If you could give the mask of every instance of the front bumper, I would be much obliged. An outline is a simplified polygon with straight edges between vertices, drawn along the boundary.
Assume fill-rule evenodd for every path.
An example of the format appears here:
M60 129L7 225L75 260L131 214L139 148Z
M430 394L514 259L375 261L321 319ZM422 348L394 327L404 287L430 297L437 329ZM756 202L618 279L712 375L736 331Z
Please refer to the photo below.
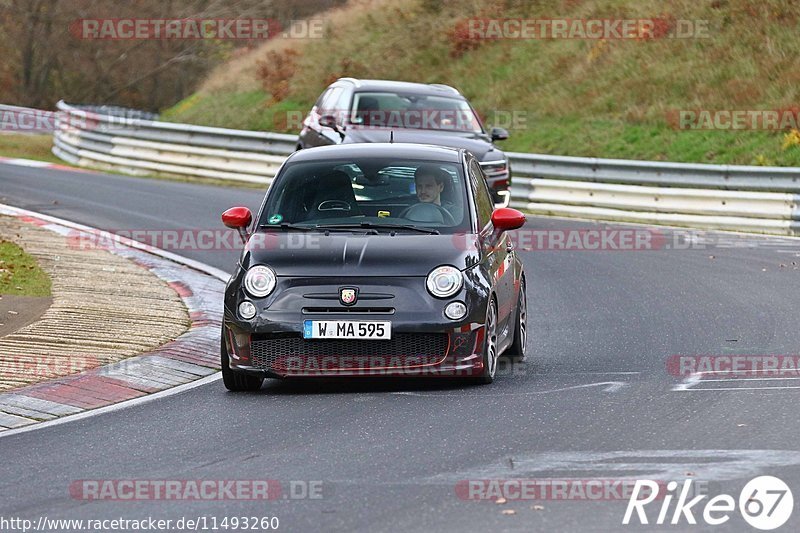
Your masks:
M328 376L466 376L479 375L483 372L482 353L484 338L485 303L477 290L465 288L453 298L440 300L419 292L419 280L412 278L369 278L329 281L331 280L290 278L279 281L275 296L255 303L259 312L253 320L241 320L236 314L238 303L247 296L232 282L226 291L223 331L231 370L267 377ZM378 320L392 322L392 340L307 340L302 337L304 320ZM341 306L336 295L342 285L359 286L359 302L351 307ZM453 300L463 301L467 306L468 314L459 321L448 320L443 313L444 307Z
M399 376L418 377L423 376L464 377L480 375L483 371L482 352L484 329L482 324L471 324L437 333L404 332L393 323L393 340L304 340L300 331L293 333L254 333L241 329L234 323L225 323L225 329L230 369L266 377L359 376ZM281 331L289 328L290 324L282 324Z

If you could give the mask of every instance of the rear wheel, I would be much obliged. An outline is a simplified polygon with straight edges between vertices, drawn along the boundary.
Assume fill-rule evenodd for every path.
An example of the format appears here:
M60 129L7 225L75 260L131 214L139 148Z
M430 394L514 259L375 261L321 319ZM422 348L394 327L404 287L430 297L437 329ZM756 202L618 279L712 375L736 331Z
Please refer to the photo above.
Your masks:
M520 284L520 291L517 309L515 325L512 343L509 347L507 353L509 357L516 361L521 361L525 359L525 351L527 339L527 317L525 283L524 277Z
M492 297L488 306L484 330L485 335L482 362L483 369L482 373L477 379L478 384L489 384L493 382L496 373L498 352L497 349L497 320L496 299Z
M254 391L259 390L263 382L264 378L249 375L231 370L229 366L229 357L227 351L224 334L224 327L221 338L221 368L224 386L229 390L234 392L249 391Z

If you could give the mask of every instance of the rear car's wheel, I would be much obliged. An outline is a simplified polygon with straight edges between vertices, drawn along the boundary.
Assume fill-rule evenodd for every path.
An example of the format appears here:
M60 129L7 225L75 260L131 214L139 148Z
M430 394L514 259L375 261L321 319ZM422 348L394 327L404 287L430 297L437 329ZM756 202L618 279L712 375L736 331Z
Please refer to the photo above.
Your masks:
M224 327L221 338L221 368L223 379L223 383L228 390L237 392L246 391L255 391L260 389L264 379L259 377L249 375L231 370L229 366L229 357L227 351L224 334Z
M506 352L509 357L516 361L522 361L525 357L525 351L527 339L527 317L525 283L524 277L520 284L520 291L517 309L515 326L512 343Z
M484 330L485 334L483 354L482 360L483 364L483 370L481 375L477 378L477 382L481 384L489 384L493 382L496 373L498 353L497 346L497 318L496 299L492 297L488 306Z

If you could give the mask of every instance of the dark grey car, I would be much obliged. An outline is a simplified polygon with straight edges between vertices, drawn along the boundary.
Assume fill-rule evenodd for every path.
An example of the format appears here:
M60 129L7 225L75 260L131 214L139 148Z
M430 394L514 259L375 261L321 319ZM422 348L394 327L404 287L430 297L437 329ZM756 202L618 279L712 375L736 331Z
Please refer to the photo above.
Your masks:
M485 174L496 203L508 204L511 179L509 160L493 143L508 138L508 132L502 128L494 128L488 133L471 105L457 90L447 85L378 80L361 80L350 78L341 78L326 88L305 119L298 143L297 149L348 143L396 142L437 145L466 149L476 156Z

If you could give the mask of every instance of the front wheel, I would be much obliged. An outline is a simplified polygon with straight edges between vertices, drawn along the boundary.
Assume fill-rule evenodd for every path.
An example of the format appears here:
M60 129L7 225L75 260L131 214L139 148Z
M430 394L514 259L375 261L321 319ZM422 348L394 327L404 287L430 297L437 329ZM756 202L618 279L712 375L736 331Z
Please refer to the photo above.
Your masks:
M516 361L523 361L525 357L525 351L527 339L527 316L525 282L523 277L520 284L520 291L517 308L515 325L512 343L509 347L507 353L509 357Z
M481 374L477 379L478 384L489 384L493 382L496 374L498 353L497 348L497 316L496 301L493 296L489 302L484 329L485 336L482 363L483 369Z
M229 362L229 357L227 351L224 334L224 326L221 338L221 370L224 384L227 389L234 392L253 391L259 390L263 383L263 378L248 375L240 372L236 372L230 369Z

